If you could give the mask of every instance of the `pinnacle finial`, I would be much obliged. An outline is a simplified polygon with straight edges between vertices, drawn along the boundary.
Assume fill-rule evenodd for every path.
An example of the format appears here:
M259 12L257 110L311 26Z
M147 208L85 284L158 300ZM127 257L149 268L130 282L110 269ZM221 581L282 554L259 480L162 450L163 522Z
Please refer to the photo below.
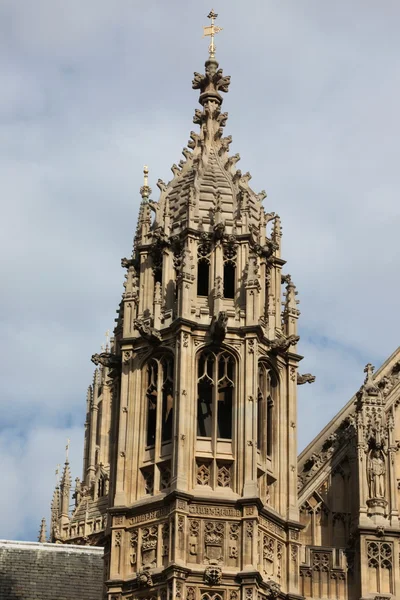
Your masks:
M56 487L60 486L59 485L59 481L60 467L61 467L60 464L57 464L55 472L56 480Z
M38 541L41 543L45 543L46 541L46 519L43 517L41 521L40 531L39 532Z
M69 461L69 456L70 440L71 442L70 438L67 438L65 452L66 450L66 458L65 462L68 463Z
M140 189L140 193L144 201L147 201L152 191L148 184L148 180L149 170L148 166L144 165L143 170L144 181L143 185Z
M216 47L214 41L214 35L222 31L222 27L216 26L214 22L218 15L212 8L210 12L207 17L211 20L211 25L202 27L204 32L203 37L210 36L211 39L209 47L209 59L215 59L215 55Z

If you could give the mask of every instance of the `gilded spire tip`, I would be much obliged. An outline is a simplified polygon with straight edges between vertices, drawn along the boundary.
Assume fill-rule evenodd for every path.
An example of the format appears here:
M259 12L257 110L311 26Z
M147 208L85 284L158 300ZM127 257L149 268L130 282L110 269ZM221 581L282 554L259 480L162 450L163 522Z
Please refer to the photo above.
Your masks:
M143 168L143 181L144 181L143 185L140 189L140 193L144 201L147 201L152 191L148 184L149 167L146 164Z
M210 36L211 39L209 47L209 59L215 60L215 55L216 47L214 41L215 34L219 33L223 29L215 24L215 19L219 16L212 8L210 12L207 17L211 20L211 25L203 27L203 37Z

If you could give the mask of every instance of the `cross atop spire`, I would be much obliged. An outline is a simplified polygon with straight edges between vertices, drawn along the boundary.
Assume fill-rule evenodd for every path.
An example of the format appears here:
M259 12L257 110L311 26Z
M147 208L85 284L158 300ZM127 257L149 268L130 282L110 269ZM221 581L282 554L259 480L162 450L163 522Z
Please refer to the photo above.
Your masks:
M215 53L216 47L214 43L214 36L222 30L222 28L214 24L215 19L219 16L215 12L212 8L210 12L207 17L211 20L211 25L203 27L204 32L203 37L210 36L211 38L209 49L209 55L210 59L215 59Z

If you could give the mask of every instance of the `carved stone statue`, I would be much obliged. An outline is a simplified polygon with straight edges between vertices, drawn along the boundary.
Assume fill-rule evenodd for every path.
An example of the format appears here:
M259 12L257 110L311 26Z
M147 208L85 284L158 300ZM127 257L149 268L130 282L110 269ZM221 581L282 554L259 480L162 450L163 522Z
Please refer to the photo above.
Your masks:
M225 311L220 311L217 318L214 318L211 325L210 332L212 338L215 343L220 344L224 339L227 331L228 319L227 315Z
M373 448L369 453L367 467L369 490L370 499L385 498L385 475L386 471L384 454L381 448Z

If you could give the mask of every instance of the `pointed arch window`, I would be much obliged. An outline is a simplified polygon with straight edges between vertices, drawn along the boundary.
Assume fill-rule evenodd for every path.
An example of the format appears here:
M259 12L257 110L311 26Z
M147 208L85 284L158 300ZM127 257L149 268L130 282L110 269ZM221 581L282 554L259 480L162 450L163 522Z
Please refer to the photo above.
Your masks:
M197 412L197 436L201 437L221 439L232 439L232 414L235 373L235 361L232 355L225 351L217 352L205 351L200 354L198 362L198 378L197 383L198 389Z
M146 373L146 400L147 410L146 433L146 444L148 447L163 443L168 442L172 439L173 417L173 372L174 364L172 356L165 355L158 358L154 358L149 361L145 367Z
M274 373L266 363L260 362L258 368L258 393L257 398L258 402L257 437L257 446L263 456L272 458L275 441L276 401L277 383L277 379Z
M199 244L197 254L198 258L197 269L197 295L208 297L210 290L210 267L211 243L209 239L205 237Z

